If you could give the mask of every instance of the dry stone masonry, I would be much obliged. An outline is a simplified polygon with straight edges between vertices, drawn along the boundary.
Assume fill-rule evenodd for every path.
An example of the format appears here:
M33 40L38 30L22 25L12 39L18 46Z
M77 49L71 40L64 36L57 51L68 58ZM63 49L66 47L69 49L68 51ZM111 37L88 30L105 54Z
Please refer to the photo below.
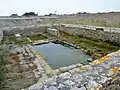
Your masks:
M103 27L94 26L82 25L65 24L62 24L61 26L57 24L54 24L55 28L57 28L57 30L60 30L72 35L79 35L84 37L93 39L94 40L100 40L108 42L111 42L119 45L120 43L120 28ZM49 28L53 27L54 29L53 25L45 24L47 25L41 25L41 22L45 19L38 17L31 17L25 18L27 17L24 17L20 18L0 18L0 24L1 22L0 26L3 31L4 35L8 35L20 33L21 34L35 34L40 33L47 32L47 29L49 32ZM50 33L52 32L51 30Z
M116 43L114 44L120 45L120 28L116 28L110 29L107 28L107 30L104 26L103 30L97 29L97 26L96 28L94 27L95 28L91 27L87 26L87 27L82 26L68 25L61 25L63 26L59 27L59 30L69 34L72 35L77 35L87 38L94 40L99 40L107 42Z
M21 28L12 28L4 29L3 32L4 35L12 35L16 34L27 35L40 34L41 32L41 34L45 32L47 28L47 26L41 26L43 25L39 26L34 26L30 27L29 25L29 27Z
M63 26L55 25L55 28L58 28L56 29L62 31L71 35L78 35L83 37L92 39L93 40L99 40L112 43L115 44L120 45L120 33L116 31L120 31L118 29L116 30L117 29L112 30L112 33L110 28L110 30L102 29L104 30L98 30L100 29L96 30L95 28L82 27L68 25ZM48 32L56 35L57 34L58 36L58 31L49 30L50 28L51 27L53 26L49 25L40 25L34 26L34 25L32 26L16 27L2 28L4 36L5 35L12 35L16 34L20 33L18 34L28 35L42 33Z

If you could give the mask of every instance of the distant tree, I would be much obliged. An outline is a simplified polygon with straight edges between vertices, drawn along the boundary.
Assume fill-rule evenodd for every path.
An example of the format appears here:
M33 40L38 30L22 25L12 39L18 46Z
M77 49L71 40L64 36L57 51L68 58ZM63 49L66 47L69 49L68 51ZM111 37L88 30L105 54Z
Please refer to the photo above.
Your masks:
M50 13L49 16L53 15L54 14Z
M46 13L44 16L48 16Z
M83 14L81 12L77 12L77 14Z
M27 12L22 15L23 16L38 16L38 14L36 14L33 12Z
M83 14L87 14L87 12L83 12Z
M18 14L13 14L9 17L18 17Z
M77 14L89 14L86 12L77 12Z
M116 13L114 11L110 11L112 12L108 12L111 13Z
M54 14L51 13L50 14L46 14L43 16L50 16Z

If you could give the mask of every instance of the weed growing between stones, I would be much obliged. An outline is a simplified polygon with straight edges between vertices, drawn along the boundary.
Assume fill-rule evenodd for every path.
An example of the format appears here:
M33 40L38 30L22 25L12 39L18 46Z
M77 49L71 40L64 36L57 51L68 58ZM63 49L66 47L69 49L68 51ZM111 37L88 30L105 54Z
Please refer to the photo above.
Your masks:
M6 85L5 81L6 79L5 75L8 71L8 68L7 70L6 66L9 62L8 61L8 54L7 45L3 45L3 43L1 43L0 46L0 90L6 90Z

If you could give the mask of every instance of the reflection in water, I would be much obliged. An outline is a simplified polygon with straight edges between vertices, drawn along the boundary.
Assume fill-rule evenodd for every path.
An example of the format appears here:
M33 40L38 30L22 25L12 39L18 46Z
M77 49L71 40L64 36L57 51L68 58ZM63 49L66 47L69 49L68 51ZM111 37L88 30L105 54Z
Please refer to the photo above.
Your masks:
M87 59L91 57L87 55L82 51L77 49L67 47L60 44L49 43L47 44L37 45L33 47L42 55L43 55L43 56L53 69L59 68L60 67L67 66L73 64L81 63L84 64L88 64L88 63Z

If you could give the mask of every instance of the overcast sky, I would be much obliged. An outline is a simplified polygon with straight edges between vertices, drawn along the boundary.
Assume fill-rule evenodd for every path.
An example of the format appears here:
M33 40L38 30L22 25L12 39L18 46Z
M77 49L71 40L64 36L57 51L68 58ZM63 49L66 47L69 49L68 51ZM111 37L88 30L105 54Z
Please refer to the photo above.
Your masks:
M101 12L116 11L120 11L120 0L0 0L0 16L6 15L10 15L14 13L16 13L20 15L26 12L30 12L30 11L38 13L40 15L48 14L50 13L54 13L54 11L57 11L57 13L62 14L68 13L85 12Z

